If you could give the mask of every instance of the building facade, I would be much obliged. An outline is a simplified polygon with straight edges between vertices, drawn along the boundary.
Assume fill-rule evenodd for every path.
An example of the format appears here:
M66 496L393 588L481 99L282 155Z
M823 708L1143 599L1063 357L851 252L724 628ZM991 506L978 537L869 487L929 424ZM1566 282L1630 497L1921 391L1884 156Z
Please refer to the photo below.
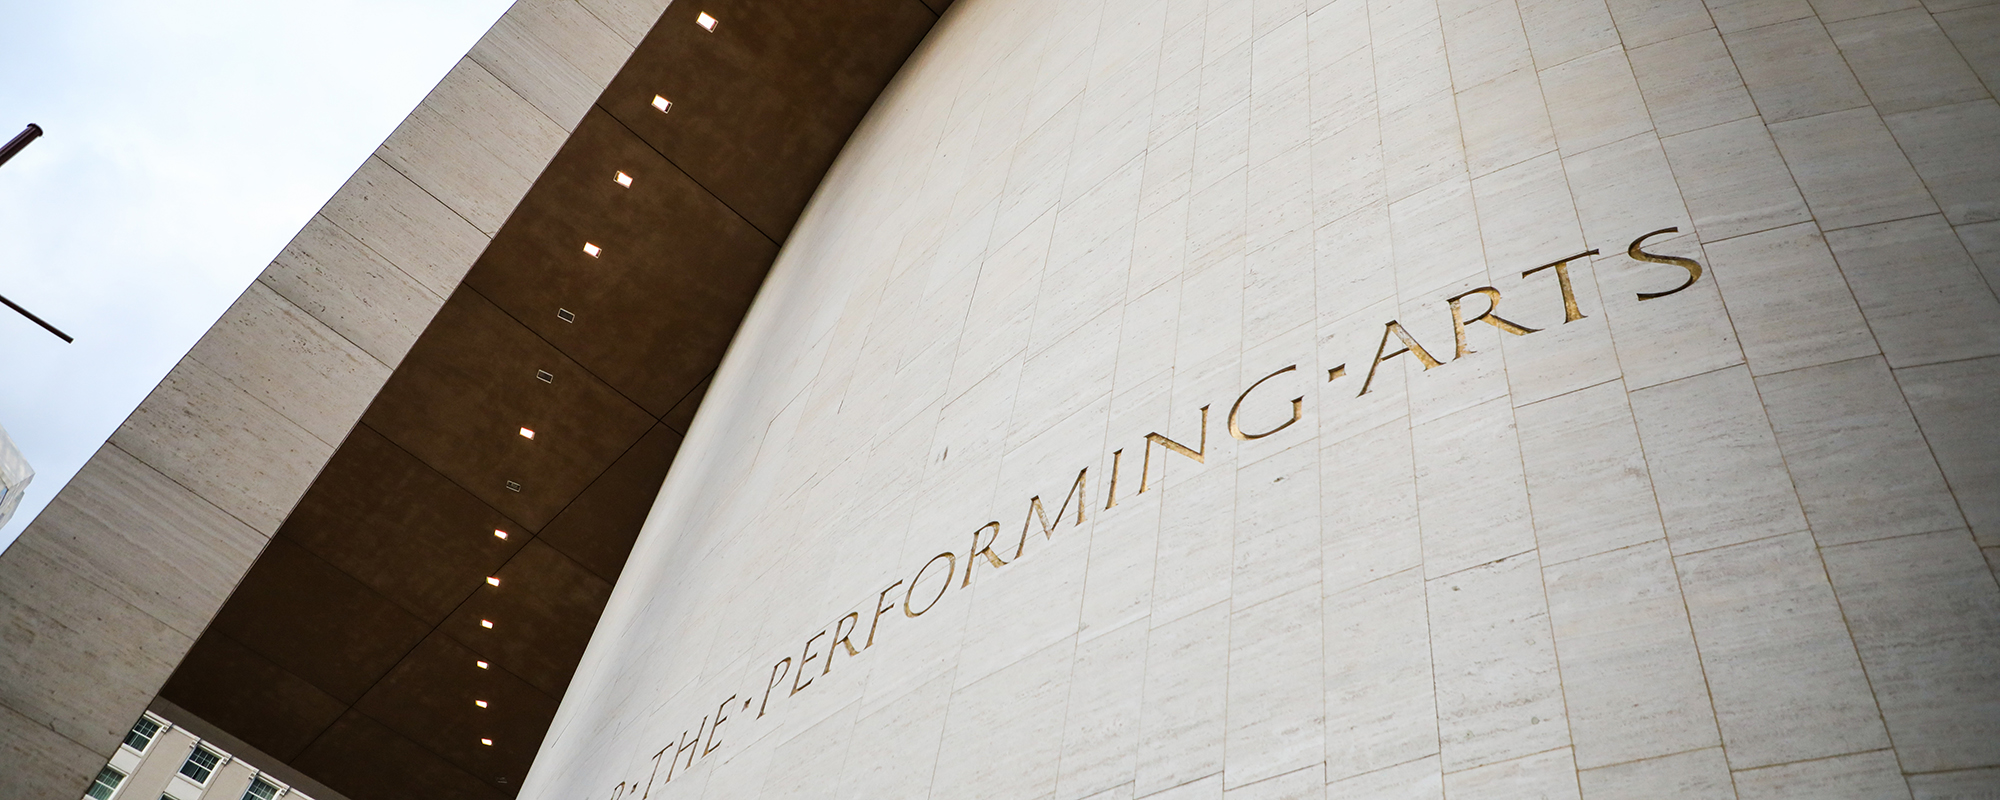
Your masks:
M84 800L274 800L281 798L312 800L280 779L233 755L222 744L208 740L151 712L145 713L125 736L109 763L102 767L82 796Z
M1139 800L1310 798L1993 798L2000 788L2000 367L2000 5L1970 0L1029 0L647 3L523 0L395 135L0 561L0 600L32 644L0 656L0 740L17 776L75 774L156 693L355 797ZM203 591L177 593L89 549L100 539L183 548L164 562ZM96 661L74 657L100 641L137 642ZM72 594L37 575L96 575ZM270 343L325 342L278 359Z
M34 476L34 471L13 441L8 437L4 428L0 428L0 526L6 525L17 509L24 496L24 492Z

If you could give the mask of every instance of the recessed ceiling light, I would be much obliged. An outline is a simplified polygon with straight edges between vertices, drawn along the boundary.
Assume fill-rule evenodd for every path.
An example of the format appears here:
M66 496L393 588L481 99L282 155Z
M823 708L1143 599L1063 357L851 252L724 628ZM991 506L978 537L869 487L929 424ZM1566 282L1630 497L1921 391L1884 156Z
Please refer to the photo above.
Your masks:
M475 705L480 708L488 708L489 706L488 702L483 700L475 700Z
M493 740L489 738L481 738L480 741L482 745L487 746L492 746Z
M500 585L500 578L489 576L485 581L490 585L496 587Z
M620 185L628 188L633 185L633 178L628 174L618 170L613 180Z
M576 318L574 313L566 309L559 308L557 314L558 318L565 322L573 323Z
M504 483L505 487L508 491L518 493L522 491L522 485L518 482L509 480Z
M494 628L494 624L489 620L482 619L480 624L481 624L483 628L490 629Z
M508 534L506 531L499 529L494 529L493 534L496 538L504 540L508 538Z
M552 373L544 370L538 370L536 374L537 379L545 383L552 383L554 377Z
M651 103L652 106L663 113L669 112L673 102L662 96L656 94Z
M697 18L697 24L712 33L715 29L717 24L717 19L705 12L700 12Z
M594 258L599 256L603 250L600 247L592 243L586 242L583 246L583 252Z
M489 669L489 662L482 660L478 660L474 662L478 668L483 669Z
M519 428L519 435L524 438L531 440L535 438L535 432L531 429L525 427Z

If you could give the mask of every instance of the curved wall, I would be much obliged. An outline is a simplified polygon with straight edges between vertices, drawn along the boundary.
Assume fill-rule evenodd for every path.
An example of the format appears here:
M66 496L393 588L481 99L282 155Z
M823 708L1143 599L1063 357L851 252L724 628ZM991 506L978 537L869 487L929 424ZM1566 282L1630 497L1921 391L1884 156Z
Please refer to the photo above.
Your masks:
M2000 544L2000 442L1989 420L2000 383L2000 164L1993 7L1956 0L1716 0L959 0L876 104L801 219L722 366L523 788L524 798L1483 798L1972 797L2000 787L2000 591L1986 560Z

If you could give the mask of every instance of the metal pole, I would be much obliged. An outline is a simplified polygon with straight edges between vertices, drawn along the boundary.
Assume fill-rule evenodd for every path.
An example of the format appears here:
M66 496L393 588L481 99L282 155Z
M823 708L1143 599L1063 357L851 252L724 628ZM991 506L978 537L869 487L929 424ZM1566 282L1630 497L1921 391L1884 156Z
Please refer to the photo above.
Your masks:
M43 135L44 131L37 125L32 123L27 125L25 129L0 149L0 165L3 165L33 141Z
M27 310L3 296L0 296L0 304L3 304L24 316L60 338L66 343L73 343L73 338Z

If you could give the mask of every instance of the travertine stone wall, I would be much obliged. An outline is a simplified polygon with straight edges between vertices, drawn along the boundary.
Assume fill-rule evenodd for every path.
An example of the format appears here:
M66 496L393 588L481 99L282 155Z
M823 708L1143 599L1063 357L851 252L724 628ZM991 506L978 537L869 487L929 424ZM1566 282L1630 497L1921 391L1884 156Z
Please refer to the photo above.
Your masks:
M1999 5L1972 0L1102 0L958 0L857 132L798 227L717 377L524 789L526 798L1741 798L1991 797L2000 790L2000 591L1983 555L2000 557L2000 301Z
M520 0L347 182L0 558L0 798L77 797L163 683L489 239L666 6L666 0Z

